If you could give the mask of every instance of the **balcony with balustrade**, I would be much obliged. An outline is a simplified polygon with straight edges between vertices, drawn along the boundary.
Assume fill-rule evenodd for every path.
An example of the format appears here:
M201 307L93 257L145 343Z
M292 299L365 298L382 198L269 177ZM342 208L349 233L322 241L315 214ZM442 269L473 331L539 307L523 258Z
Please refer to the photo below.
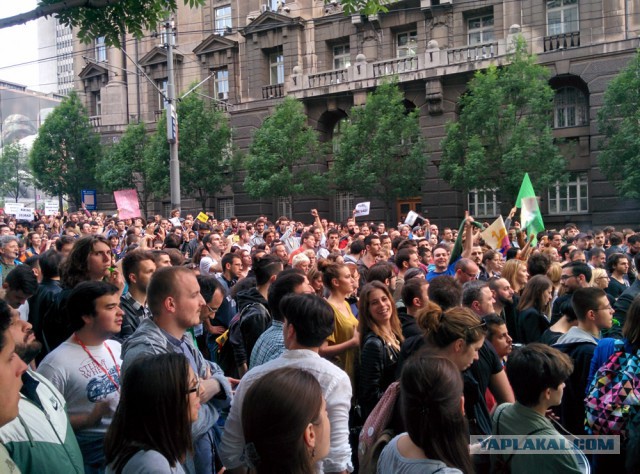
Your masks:
M293 73L287 81L283 93L302 98L341 93L376 86L392 77L396 78L400 83L432 78L436 76L487 68L492 62L507 57L507 44L512 44L512 35L506 39L478 45L447 49L440 49L436 41L430 41L425 52L417 55L369 62L363 54L357 54L356 61L347 68L309 73L298 66L293 68ZM267 98L264 93L263 87L263 98Z

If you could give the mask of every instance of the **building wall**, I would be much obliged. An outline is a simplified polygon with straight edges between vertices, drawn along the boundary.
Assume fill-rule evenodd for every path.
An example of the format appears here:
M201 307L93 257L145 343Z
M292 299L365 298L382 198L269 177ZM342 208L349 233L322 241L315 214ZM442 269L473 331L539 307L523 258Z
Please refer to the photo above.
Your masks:
M598 137L596 117L607 84L634 55L640 31L640 6L627 0L579 0L579 29L555 34L548 24L546 2L530 0L481 0L431 7L431 0L409 0L390 5L390 12L369 17L343 15L338 4L304 0L279 5L270 11L266 0L229 3L225 0L212 0L196 11L180 5L176 20L176 90L185 90L191 82L203 80L216 70L226 67L229 72L229 96L224 105L230 112L236 145L246 153L256 129L286 94L302 99L311 125L320 132L322 141L331 141L336 121L349 115L351 107L365 103L367 94L394 72L407 99L420 109L420 124L429 145L430 162L420 195L422 207L430 218L444 225L455 225L468 207L467 195L453 190L437 175L441 156L440 143L445 133L445 122L456 119L457 102L474 72L491 64L506 64L506 54L514 33L522 33L541 64L550 68L553 88L573 86L586 92L588 123L555 130L556 135L574 144L567 168L573 173L586 174L588 187L588 212L549 214L549 195L538 189L547 226L558 226L570 221L589 226L636 223L640 214L640 203L619 200L597 167ZM101 132L115 140L132 117L149 123L151 130L158 117L158 92L136 72L133 61L141 62L143 71L154 81L167 77L165 55L157 46L158 38L149 37L139 40L127 38L126 49L131 61L115 50L109 50L109 61L130 71L125 75L109 68L108 83L101 86L109 95ZM214 209L218 198L234 198L236 215L248 218L263 213L275 218L279 214L275 201L253 201L242 191L242 172L231 188L212 191L211 205ZM468 45L470 18L493 16L493 38L476 47ZM301 218L313 207L334 218L335 198L307 198L297 204ZM284 84L271 85L268 55L280 47L284 58ZM415 57L397 60L397 35L416 31ZM233 22L229 32L214 31L215 9L230 4ZM333 45L348 43L350 68L333 71ZM374 202L371 219L381 219L383 205ZM211 79L202 86L209 96L215 94ZM330 166L332 155L328 155L320 170ZM506 214L512 203L502 203L502 212ZM185 199L183 208L193 204Z

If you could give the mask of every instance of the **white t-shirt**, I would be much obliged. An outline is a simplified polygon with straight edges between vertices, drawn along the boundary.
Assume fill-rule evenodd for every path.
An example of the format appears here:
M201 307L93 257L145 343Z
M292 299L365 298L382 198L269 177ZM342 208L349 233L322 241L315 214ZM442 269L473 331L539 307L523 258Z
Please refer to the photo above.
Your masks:
M101 364L102 368L96 364L80 345L67 340L44 358L37 371L52 382L55 387L62 393L67 403L68 415L87 414L93 410L95 402L108 401L113 413L118 406L120 394L113 382L120 387L121 345L117 341L107 340L103 345L86 347L96 361ZM111 416L103 417L99 425L85 430L83 432L105 433L111 422ZM105 369L113 381L104 373ZM112 356L106 346L111 349Z

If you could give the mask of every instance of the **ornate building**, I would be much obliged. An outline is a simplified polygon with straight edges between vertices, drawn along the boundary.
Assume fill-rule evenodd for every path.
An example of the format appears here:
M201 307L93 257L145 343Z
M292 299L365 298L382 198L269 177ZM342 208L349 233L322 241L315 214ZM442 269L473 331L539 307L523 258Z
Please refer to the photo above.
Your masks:
M619 200L597 167L598 139L596 117L608 81L627 64L640 44L640 5L632 0L508 0L405 0L390 5L388 14L345 16L338 1L300 0L293 2L258 0L237 2L210 0L203 8L191 10L182 6L174 19L176 31L175 55L176 91L184 91L191 82L204 80L201 93L216 100L230 115L237 147L248 150L253 132L287 94L303 101L309 122L328 143L339 134L341 121L349 116L351 107L366 103L366 94L391 75L396 76L408 104L420 110L420 125L429 144L430 162L420 195L396 203L396 218L416 209L442 225L456 224L466 208L474 215L488 220L509 209L512 203L499 203L497 190L454 192L438 175L445 122L456 120L457 102L474 72L491 64L504 65L513 34L522 34L539 62L551 70L550 85L556 90L553 121L555 135L576 145L568 159L569 182L539 191L545 223L550 227L572 222L589 226L636 223L640 214L640 203ZM127 37L124 50L101 47L99 42L84 55L76 55L77 90L83 94L95 124L106 141L117 140L129 121L141 119L154 129L164 103L157 89L166 90L168 78L163 32L137 40ZM236 216L250 218L262 213L274 218L288 212L283 202L249 200L239 181L224 189L211 191L210 202L218 217ZM332 220L343 220L360 198L349 193L336 193L329 198L302 200L297 209L317 208ZM374 201L371 219L380 219L383 207ZM183 197L184 210L197 205ZM333 158L329 153L323 166L329 167ZM183 196L189 194L183 182Z

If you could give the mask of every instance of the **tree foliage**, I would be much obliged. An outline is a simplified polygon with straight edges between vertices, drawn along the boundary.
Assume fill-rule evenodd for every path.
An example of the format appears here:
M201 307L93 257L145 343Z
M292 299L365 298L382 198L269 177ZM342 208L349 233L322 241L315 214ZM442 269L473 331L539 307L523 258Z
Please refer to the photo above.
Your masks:
M100 143L99 135L95 133L91 125L86 111L76 93L72 91L53 112L49 114L39 131L30 154L29 162L38 187L53 195L61 197L65 195L76 205L81 203L80 190L94 188L96 184L95 177L95 167L101 156L102 149Z
M217 108L210 102L206 102L194 93L189 95L178 104L179 132L179 149L181 180L189 190L195 194L201 204L202 209L206 209L206 201L208 196L220 191L228 184L232 183L234 173L238 166L237 158L238 154L232 146L232 131L228 117L225 113Z
M33 181L28 164L28 158L27 151L24 147L17 143L5 145L2 149L2 154L0 158L0 168L2 171L0 174L0 195L3 197L9 197L13 199L17 202L19 197L24 195L27 187L32 185Z
M109 45L120 46L123 34L128 32L137 37L142 37L145 31L155 30L170 13L177 11L178 5L177 0L40 0L38 7L33 10L11 17L0 19L0 29L24 23L46 16L53 16L63 25L72 27L80 40L86 44L98 37L105 37L105 42ZM204 5L205 0L184 0L184 4L193 7Z
M554 92L548 84L548 71L542 66L536 64L534 56L528 53L525 41L521 38L516 41L514 51L510 57L510 64L500 68L492 65L485 71L478 71L468 85L468 93L460 98L461 113L458 122L449 122L446 127L446 135L442 142L442 159L439 173L453 187L459 189L492 189L498 187L504 200L515 201L524 173L528 172L537 189L542 189L563 178L566 163L554 141L551 125Z
M322 153L317 133L307 125L302 103L288 96L263 123L256 131L248 155L244 161L245 172L244 189L253 199L266 198L282 198L288 200L294 212L295 197L303 195L311 195L323 193L326 188L326 178L312 169Z
M340 3L342 6L344 13L349 15L356 14L362 14L367 15L376 14L382 12L388 12L387 6L395 2L392 0L341 0ZM325 0L325 4L330 3L331 0Z
M108 192L124 189L137 188L140 204L145 216L148 215L148 202L151 198L153 186L151 182L150 171L162 165L155 155L145 153L149 140L144 123L135 123L129 125L119 141L106 150L105 155L96 166L97 178L104 190Z
M386 205L386 219L390 217L391 208L397 198L410 197L420 194L428 159L426 147L420 131L418 110L407 111L403 101L404 97L396 83L388 83L380 86L372 93L368 94L366 105L362 107L353 107L351 119L343 127L331 175L339 188L354 192L365 197L381 199Z
M627 198L640 199L640 48L635 56L625 69L620 72L609 84L605 93L603 106L598 113L598 124L599 130L605 137L601 145L602 149L599 155L599 164L606 177L616 188L620 195Z

